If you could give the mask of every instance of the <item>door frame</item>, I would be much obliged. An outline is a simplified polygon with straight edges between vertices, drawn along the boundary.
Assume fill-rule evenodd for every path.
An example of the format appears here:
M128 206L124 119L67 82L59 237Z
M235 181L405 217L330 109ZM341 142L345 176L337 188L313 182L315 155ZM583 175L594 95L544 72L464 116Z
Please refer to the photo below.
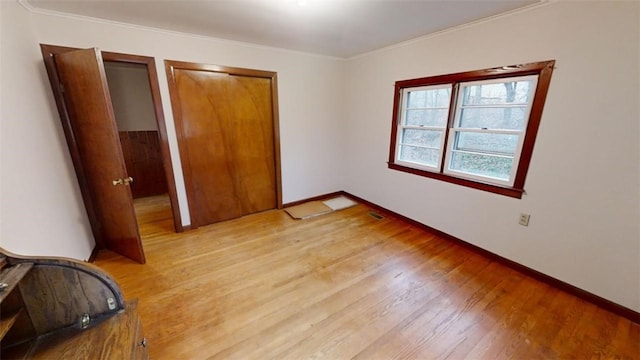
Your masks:
M135 55L102 51L103 61L127 63L146 65L154 111L160 138L160 143L161 153L168 189L168 194L170 199L175 231L178 232L184 232L184 228L180 214L173 168L170 153L166 123L164 116L155 61L153 57Z
M188 200L191 223L191 228L194 229L202 225L195 222L196 217L195 213L193 197L194 191L192 183L192 175L186 140L183 129L184 121L182 118L181 105L177 95L178 93L174 73L175 69L202 71L221 73L232 75L263 78L269 79L271 84L271 94L275 167L276 197L276 209L283 209L282 196L281 163L279 122L278 103L277 78L277 72L224 66L171 60L164 60L166 74L170 92L170 96L182 166Z
M100 226L94 207L94 202L90 195L89 186L81 161L77 143L74 137L69 117L60 88L60 83L54 61L54 55L80 49L71 47L44 44L40 44L41 50L61 122L76 174L81 193L96 244L96 250L105 249L105 242L99 230ZM184 232L177 197L175 181L168 142L165 119L163 113L156 67L154 58L143 56L102 51L103 61L110 61L145 65L147 69L151 94L160 140L161 154L168 187L168 192L171 203L175 232Z

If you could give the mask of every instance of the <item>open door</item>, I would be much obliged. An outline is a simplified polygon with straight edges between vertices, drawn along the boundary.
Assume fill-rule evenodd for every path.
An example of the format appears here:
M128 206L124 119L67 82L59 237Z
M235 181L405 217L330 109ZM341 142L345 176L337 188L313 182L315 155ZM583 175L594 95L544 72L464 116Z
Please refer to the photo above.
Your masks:
M100 241L107 248L140 263L145 263L145 258L139 233L129 183L133 180L127 175L119 139L113 110L108 89L102 57L99 49L86 49L66 52L54 55L54 61L58 79L64 99L64 104L73 140L78 151L75 154L81 165L81 171L93 204L92 211L99 228L94 229L94 235L101 238L95 241Z

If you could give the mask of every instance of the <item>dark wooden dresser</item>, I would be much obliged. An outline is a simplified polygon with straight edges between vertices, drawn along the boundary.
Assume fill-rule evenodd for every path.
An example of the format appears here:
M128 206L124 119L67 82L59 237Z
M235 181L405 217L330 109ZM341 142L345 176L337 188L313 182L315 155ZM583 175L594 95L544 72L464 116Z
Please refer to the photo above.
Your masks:
M147 341L143 334L141 322L137 312L137 301L125 302L121 289L111 277L100 269L90 264L65 258L30 258L9 254L0 247L0 359L148 359Z

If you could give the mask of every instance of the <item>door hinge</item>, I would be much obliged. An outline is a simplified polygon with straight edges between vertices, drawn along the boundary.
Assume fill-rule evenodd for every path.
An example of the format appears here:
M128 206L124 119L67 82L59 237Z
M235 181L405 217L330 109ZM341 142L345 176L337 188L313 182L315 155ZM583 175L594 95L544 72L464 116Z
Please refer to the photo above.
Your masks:
M61 83L59 83L59 87L61 92L64 93L65 91L64 85Z

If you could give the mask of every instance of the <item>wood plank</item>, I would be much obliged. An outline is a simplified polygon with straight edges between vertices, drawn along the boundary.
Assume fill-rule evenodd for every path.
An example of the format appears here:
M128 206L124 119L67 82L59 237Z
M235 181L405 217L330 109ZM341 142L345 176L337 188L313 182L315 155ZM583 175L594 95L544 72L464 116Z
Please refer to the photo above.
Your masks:
M124 159L128 175L135 179L130 185L133 198L148 197L168 193L168 186L164 172L158 133L157 131L120 131L119 134Z
M0 319L0 339L3 339L4 337L14 324L18 318L24 310L23 308L20 308L16 311L8 314L4 311L2 311L2 316Z
M0 282L8 285L0 294L0 302L1 304L4 300L13 290L18 284L21 279L26 275L33 266L33 263L22 263L10 267L4 268L0 274Z
M4 358L7 349L12 347L36 336L36 333L28 313L25 309L21 293L21 286L33 267L33 263L29 262L15 264L10 267L3 269L0 275L0 281L10 285L1 293L0 310L0 334L2 355ZM8 353L17 355L24 354L22 346L19 350L16 346L15 352L13 349Z
M207 226L181 234L172 233L169 202L156 198L136 200L136 210L141 216L141 232L147 254L147 265L138 265L109 251L99 252L96 263L114 275L129 298L139 298L141 316L151 344L151 358L240 358L244 359L355 358L363 359L394 358L510 359L515 358L640 358L640 325L595 306L392 216L379 220L369 216L370 207L361 205L301 221L292 220L283 210L273 210Z

